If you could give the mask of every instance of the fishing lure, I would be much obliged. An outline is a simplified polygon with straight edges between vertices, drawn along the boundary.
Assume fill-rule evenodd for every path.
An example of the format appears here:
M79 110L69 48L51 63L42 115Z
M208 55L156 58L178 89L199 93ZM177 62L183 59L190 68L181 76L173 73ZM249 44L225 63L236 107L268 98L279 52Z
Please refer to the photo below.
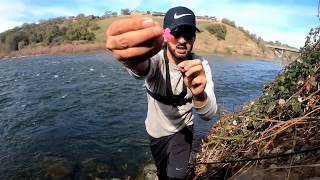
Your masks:
M167 27L164 31L163 38L164 36L164 41L166 42L170 42L174 40L174 36L171 34L171 30L168 28Z

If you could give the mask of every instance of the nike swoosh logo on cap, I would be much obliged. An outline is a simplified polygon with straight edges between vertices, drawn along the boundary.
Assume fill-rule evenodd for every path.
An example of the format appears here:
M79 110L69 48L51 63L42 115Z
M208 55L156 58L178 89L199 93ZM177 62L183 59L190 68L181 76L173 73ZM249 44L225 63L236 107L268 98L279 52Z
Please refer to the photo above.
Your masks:
M191 15L193 14L183 14L177 15L175 12L174 17L174 19L178 19L185 16Z

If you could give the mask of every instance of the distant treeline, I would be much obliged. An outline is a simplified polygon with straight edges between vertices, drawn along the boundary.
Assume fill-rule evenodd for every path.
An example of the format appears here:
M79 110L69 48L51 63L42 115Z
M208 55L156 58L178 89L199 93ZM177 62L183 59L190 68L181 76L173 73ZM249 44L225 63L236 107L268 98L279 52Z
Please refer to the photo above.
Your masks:
M246 31L243 27L239 26L236 26L235 22L226 18L221 19L222 23L226 24L238 29L239 30L244 33L245 36L250 39L257 43L257 45L261 47L262 48L264 48L264 44L266 43L262 38L257 36L256 34L252 33L250 33L247 29Z
M40 21L39 23L25 24L23 25L4 32L0 34L0 51L4 52L8 52L22 49L26 47L46 46L57 45L74 41L95 41L95 35L96 34L92 33L100 28L95 22L95 16L87 16L80 14L75 17L60 17L51 19L44 21Z

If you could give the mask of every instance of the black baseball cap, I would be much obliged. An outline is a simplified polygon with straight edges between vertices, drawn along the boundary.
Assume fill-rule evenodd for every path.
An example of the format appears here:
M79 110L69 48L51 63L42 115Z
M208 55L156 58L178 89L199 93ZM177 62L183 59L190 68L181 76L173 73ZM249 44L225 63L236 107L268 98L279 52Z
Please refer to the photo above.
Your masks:
M163 27L166 28L170 28L168 29L173 30L176 28L180 26L191 26L191 27L195 28L196 31L200 32L200 31L196 26L196 19L195 15L192 10L189 9L185 7L180 6L169 9L166 13L164 19L164 23Z

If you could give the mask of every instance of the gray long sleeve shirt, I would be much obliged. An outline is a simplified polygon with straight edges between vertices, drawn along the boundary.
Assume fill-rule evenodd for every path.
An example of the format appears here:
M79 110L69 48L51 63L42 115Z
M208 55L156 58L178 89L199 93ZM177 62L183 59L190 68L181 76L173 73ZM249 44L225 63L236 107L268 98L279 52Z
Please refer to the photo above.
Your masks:
M194 54L192 59L201 59L205 71L207 82L205 90L207 97L204 107L197 107L191 102L181 106L173 106L164 104L158 101L148 94L147 93L148 103L148 109L146 121L145 120L146 129L149 135L155 138L171 135L177 132L185 127L193 124L193 118L192 109L194 108L196 113L204 120L210 120L216 112L217 110L216 98L214 92L214 84L212 78L211 70L208 62L201 57ZM147 75L142 77L134 73L129 69L128 70L130 75L137 79L145 79L146 88L153 92L164 96L166 93L166 71L164 55L163 56L163 50L150 59L150 66ZM183 76L177 65L169 63L169 68L171 84L171 87L173 94L178 95L183 91ZM193 96L191 92L188 88L186 98Z

